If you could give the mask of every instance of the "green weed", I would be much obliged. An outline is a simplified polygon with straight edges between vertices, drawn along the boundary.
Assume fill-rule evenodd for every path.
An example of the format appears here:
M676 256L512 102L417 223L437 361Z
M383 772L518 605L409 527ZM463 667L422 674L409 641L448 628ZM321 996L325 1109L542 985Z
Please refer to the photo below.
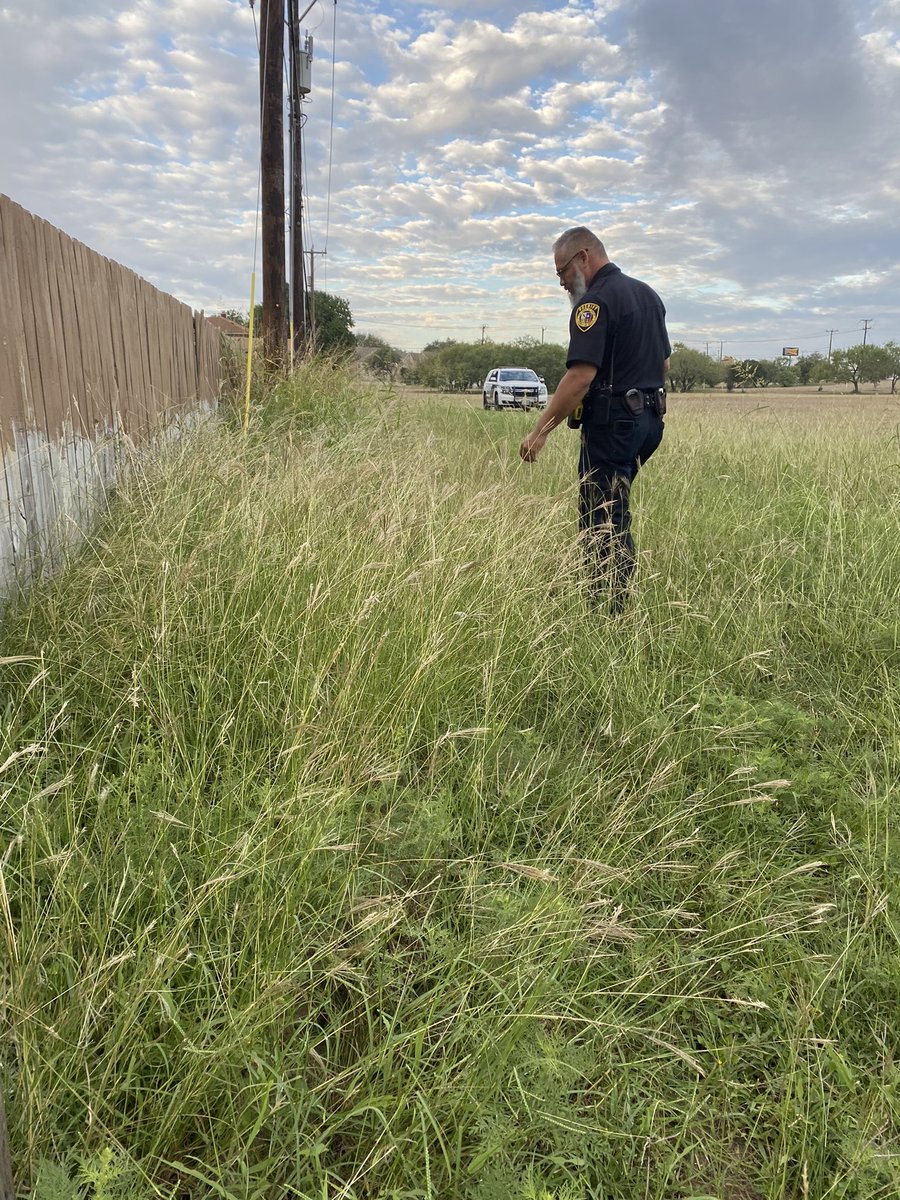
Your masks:
M574 529L573 446L560 431L535 470L515 454L525 423L447 402L364 395L343 371L317 365L253 406L249 435L225 421L172 446L123 486L109 516L63 573L6 614L2 631L0 935L4 941L2 1062L18 1180L42 1199L137 1197L621 1200L887 1199L900 1193L897 1015L900 957L892 903L898 892L898 485L863 409L850 421L673 406L666 443L636 487L641 570L638 604L620 620L595 613L586 602Z

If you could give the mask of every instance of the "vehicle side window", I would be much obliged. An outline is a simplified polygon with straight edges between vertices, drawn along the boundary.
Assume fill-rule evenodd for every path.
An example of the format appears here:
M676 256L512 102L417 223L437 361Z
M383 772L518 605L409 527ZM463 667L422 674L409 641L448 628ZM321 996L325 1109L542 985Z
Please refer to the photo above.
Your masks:
M496 370L489 372L488 378L488 382L495 382L497 379L497 371Z

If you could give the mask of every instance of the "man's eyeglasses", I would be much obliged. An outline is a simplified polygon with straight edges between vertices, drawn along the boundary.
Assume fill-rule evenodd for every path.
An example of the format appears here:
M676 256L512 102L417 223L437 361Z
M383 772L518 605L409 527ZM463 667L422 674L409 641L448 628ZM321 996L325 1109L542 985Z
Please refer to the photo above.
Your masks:
M586 253L586 249L582 248L573 255L564 265L564 266L556 270L558 278L562 279L565 273L574 260L582 253Z

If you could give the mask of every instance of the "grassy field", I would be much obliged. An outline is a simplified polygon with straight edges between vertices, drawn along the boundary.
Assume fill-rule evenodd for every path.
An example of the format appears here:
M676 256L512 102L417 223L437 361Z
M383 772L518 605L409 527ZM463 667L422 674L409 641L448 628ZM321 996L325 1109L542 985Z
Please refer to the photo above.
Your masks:
M664 445L635 487L640 596L623 618L595 614L584 602L574 516L574 436L560 429L536 466L519 463L516 446L531 419L482 411L466 399L365 394L341 373L312 369L255 409L249 438L225 425L193 435L125 484L82 555L4 617L0 647L2 1063L13 1153L22 1193L43 1200L180 1197L232 1200L779 1200L900 1196L900 953L896 907L900 885L900 403L895 397L673 397Z

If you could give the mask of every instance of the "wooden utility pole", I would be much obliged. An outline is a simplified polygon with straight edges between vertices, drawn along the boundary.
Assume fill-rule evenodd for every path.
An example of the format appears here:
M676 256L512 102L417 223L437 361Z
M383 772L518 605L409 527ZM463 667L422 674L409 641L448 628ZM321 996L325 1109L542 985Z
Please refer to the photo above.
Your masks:
M283 129L284 0L261 0L260 82L261 86L261 173L263 332L267 353L277 360L284 361L287 341L287 316L285 302L285 195Z
M298 0L288 0L288 20L290 55L290 162L291 174L290 231L291 235L290 254L291 309L293 320L293 353L298 356L302 354L307 339L302 220L302 121L301 98L303 94L300 67L300 22L298 14Z

